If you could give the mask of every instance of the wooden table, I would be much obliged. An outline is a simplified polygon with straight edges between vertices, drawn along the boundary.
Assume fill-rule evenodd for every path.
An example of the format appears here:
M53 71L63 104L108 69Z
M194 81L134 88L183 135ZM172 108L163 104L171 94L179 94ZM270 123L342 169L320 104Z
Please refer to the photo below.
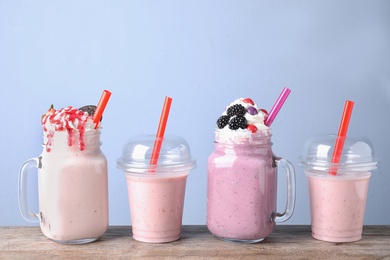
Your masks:
M0 259L115 259L139 259L143 258L168 259L176 258L197 259L260 259L346 259L390 259L390 226L364 226L363 240L351 243L330 243L316 240L311 237L310 226L295 226L279 225L269 237L257 244L240 244L221 241L209 233L206 226L183 226L181 239L175 242L163 244L150 244L135 241L131 236L131 228L127 226L111 226L105 234L96 242L82 245L62 245L45 238L38 227L0 227Z

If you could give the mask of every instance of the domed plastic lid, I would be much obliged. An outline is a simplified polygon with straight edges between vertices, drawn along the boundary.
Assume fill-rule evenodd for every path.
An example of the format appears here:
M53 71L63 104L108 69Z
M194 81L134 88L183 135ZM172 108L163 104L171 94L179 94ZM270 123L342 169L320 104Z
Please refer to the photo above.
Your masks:
M375 170L377 167L378 160L375 156L373 146L367 137L349 137L344 138L344 144L339 163L332 163L332 158L335 144L337 139L337 135L322 135L309 139L305 144L302 156L299 157L299 164L307 170L322 171L327 171L336 167L338 172L365 172Z
M156 167L154 168L154 172L159 173L188 172L196 166L195 160L191 157L189 144L184 139L178 136L169 135L164 137L161 148ZM117 167L127 173L145 173L150 172L151 167L150 161L156 137L152 135L143 135L141 136L135 136L129 139L125 144L123 148L122 155L117 161Z

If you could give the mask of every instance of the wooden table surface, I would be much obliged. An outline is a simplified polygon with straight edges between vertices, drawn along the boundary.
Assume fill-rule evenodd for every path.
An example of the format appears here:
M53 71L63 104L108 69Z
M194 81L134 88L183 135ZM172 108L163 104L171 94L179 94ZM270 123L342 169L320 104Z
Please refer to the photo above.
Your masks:
M279 225L269 237L257 244L240 244L222 241L209 233L206 226L183 226L181 239L174 242L162 244L150 244L135 241L131 236L131 228L127 226L111 226L105 234L96 242L82 245L65 245L56 243L46 238L41 232L39 227L0 227L0 259L147 259L151 258L158 259L172 259L176 258L195 259L313 259L390 259L390 226L365 226L362 240L351 243L330 243L316 240L311 237L310 226L299 226Z

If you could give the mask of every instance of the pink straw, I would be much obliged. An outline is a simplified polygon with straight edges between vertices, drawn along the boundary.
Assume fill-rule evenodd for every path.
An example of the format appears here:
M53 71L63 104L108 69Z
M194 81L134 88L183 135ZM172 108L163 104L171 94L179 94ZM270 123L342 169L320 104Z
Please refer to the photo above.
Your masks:
M161 114L157 132L156 134L156 138L153 149L152 154L150 161L150 165L157 165L158 159L160 152L167 122L170 110L170 107L172 102L172 98L166 96Z
M265 121L265 125L269 127L272 123L280 110L284 103L291 91L289 88L285 87L284 87L280 95L272 108L269 113L268 116Z
M337 164L339 163L343 148L351 116L354 104L354 102L352 101L347 100L345 103L343 112L339 127L338 133L332 157L332 165ZM329 170L329 174L333 175L337 175L337 171L334 166Z

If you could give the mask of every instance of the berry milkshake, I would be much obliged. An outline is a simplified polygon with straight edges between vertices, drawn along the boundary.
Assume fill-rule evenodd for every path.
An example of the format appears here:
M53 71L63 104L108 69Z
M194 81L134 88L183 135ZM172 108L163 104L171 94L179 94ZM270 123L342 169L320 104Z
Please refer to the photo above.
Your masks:
M339 163L334 163L332 160L335 144L338 137L335 135L321 135L312 138L306 141L303 153L300 158L299 163L304 169L308 181L311 216L311 220L312 236L317 239L330 242L353 242L361 239L369 184L371 172L377 168L378 159L374 155L374 150L372 145L368 139L364 137L345 137L344 144Z
M359 175L345 176L321 176L307 172L307 178L309 187L311 216L311 222L312 234L314 238L321 240L333 242L350 242L360 240L362 236L362 231L364 220L365 211L369 182L371 174L367 172Z
M149 178L128 173L126 176L131 217L133 238L139 241L153 243L162 243L174 241L180 238L181 231L183 210L187 177L189 172L184 172L180 174L168 176L157 176Z
M272 152L271 131L264 123L268 113L263 109L258 109L257 105L249 98L240 98L231 103L217 120L217 128L215 132L215 151L209 156L208 163L207 219L207 226L211 233L224 240L248 243L253 243L261 241L271 233L276 222L286 221L291 215L294 207L295 193L290 192L286 212L282 214L276 213L277 187L277 166L279 165L286 169L289 182L288 187L293 191L295 186L293 166L283 159L276 159Z
M28 211L26 202L23 202L24 194L20 195L21 213L28 219L32 216L39 218L41 229L45 236L59 243L77 244L91 242L98 239L108 228L108 196L107 163L106 158L100 149L100 127L95 128L96 124L92 122L93 112L89 112L72 107L68 107L58 110L51 107L47 113L42 116L42 122L44 134L43 152L39 157L26 161L21 170L21 185L24 185L28 170L32 167L38 167L38 173L39 213L34 214Z
M178 136L167 135L161 140L162 144L157 163L156 165L151 165L150 162L156 137L151 135L144 136L134 136L127 141L123 148L122 156L117 161L117 165L125 174L127 185L131 219L133 238L138 241L149 243L163 243L170 242L180 239L186 184L188 174L196 165L195 160L191 157L189 145L184 139Z

